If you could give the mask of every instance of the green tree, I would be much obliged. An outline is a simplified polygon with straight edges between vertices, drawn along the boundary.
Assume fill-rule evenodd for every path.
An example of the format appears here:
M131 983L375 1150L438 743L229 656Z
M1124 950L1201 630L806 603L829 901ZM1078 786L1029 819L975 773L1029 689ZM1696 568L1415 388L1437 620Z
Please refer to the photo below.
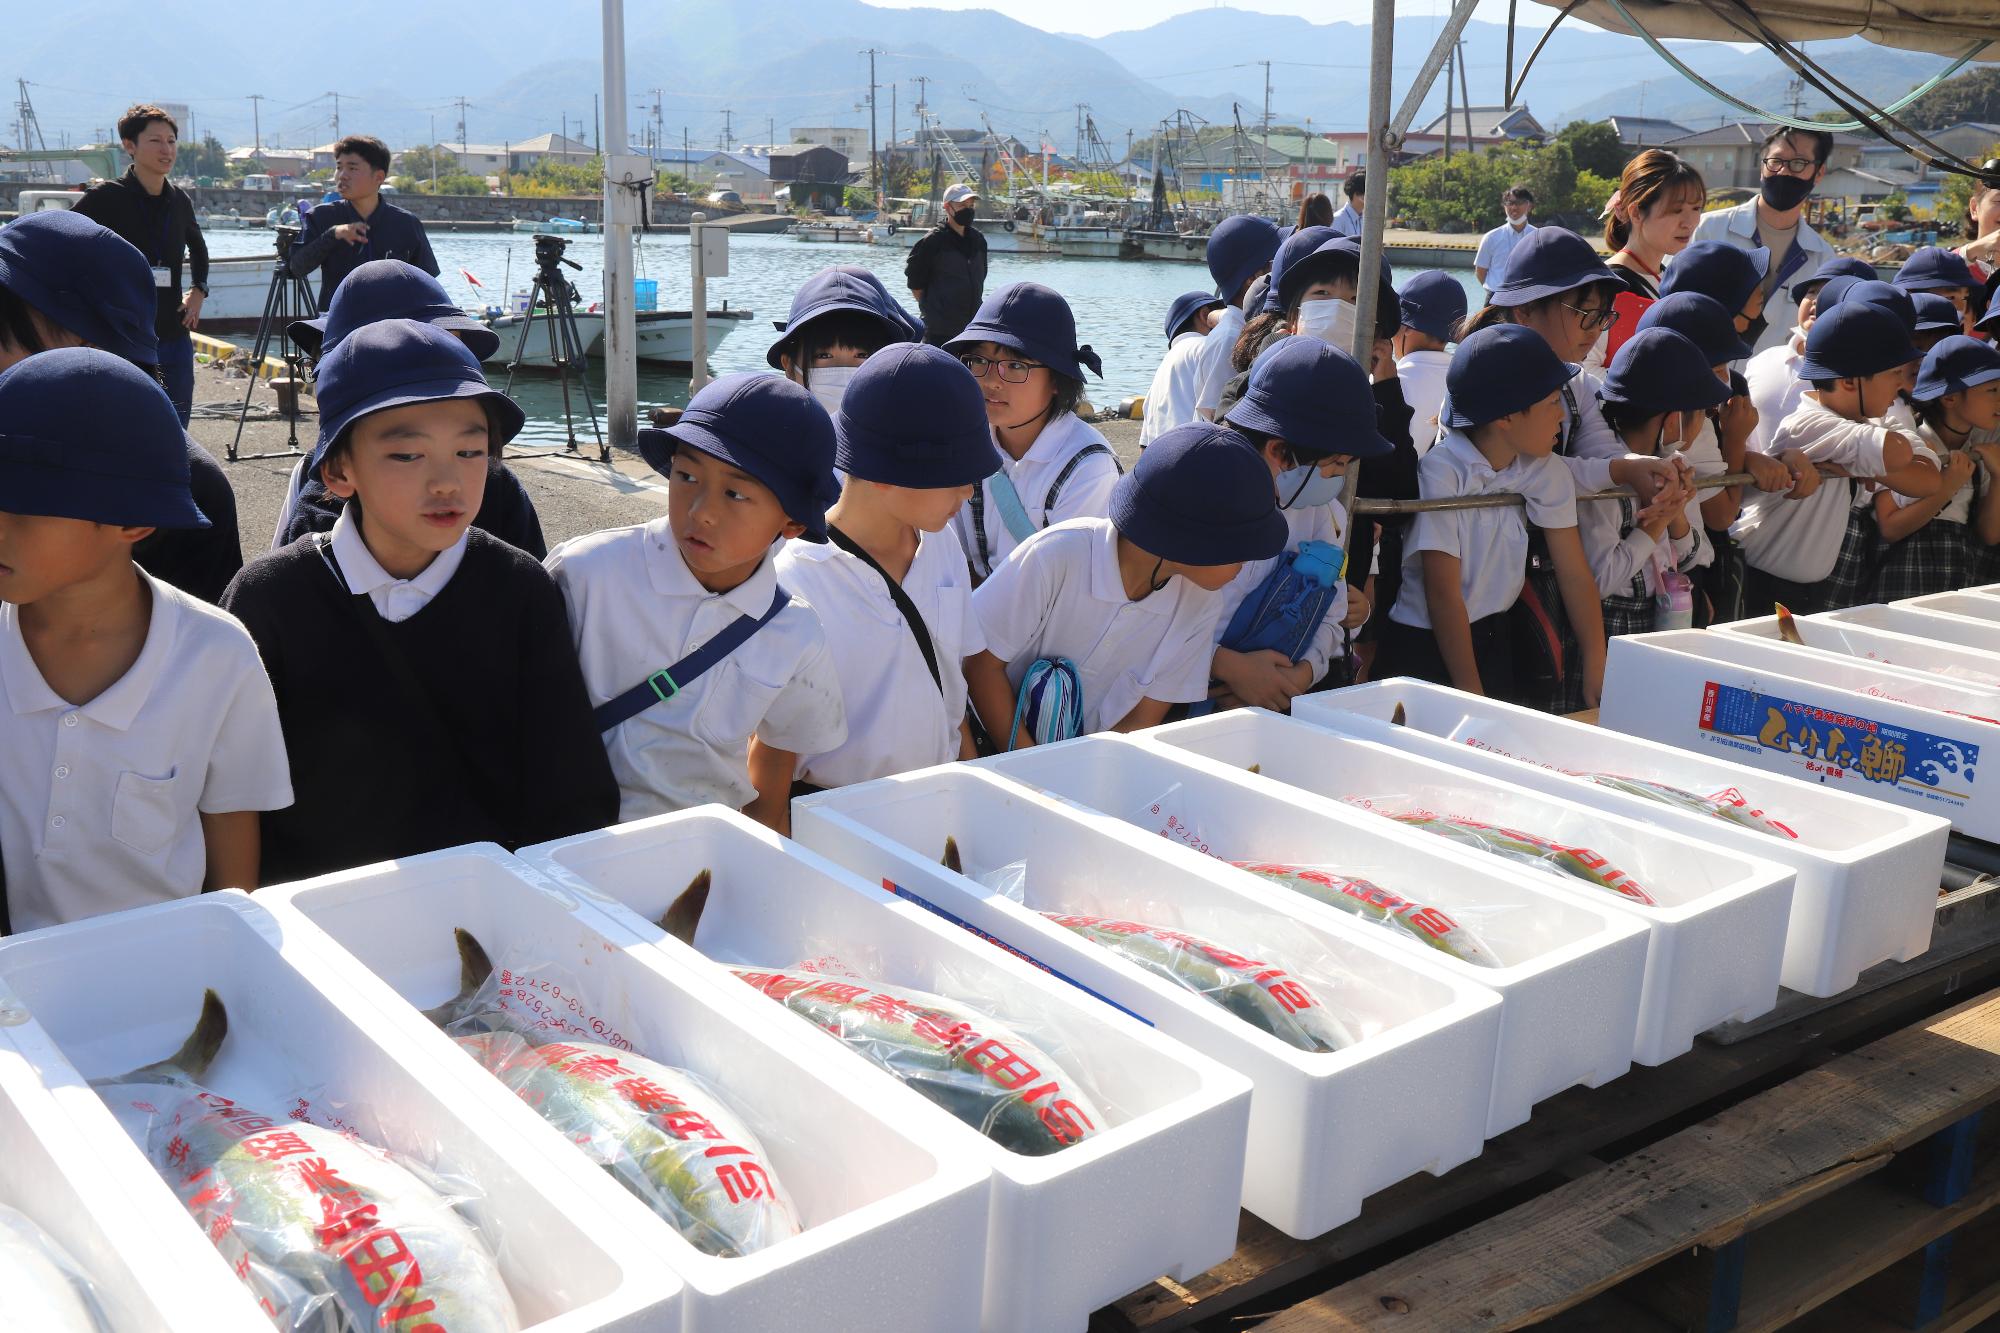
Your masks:
M176 171L191 177L225 178L230 173L226 147L211 133L205 133L200 140L187 142L179 145L176 162Z
M1574 121L1561 129L1556 137L1558 143L1568 145L1577 169L1615 180L1619 179L1630 155L1620 141L1613 126L1608 121Z
M1882 215L1892 221L1901 221L1908 218L1909 210L1906 196L1900 189L1893 192L1882 201L1880 208Z
M1902 118L1919 131L1942 129L1963 122L2000 122L2000 70L1989 66L1966 71L1940 85L1915 103L1902 114Z
M1391 172L1392 208L1405 225L1448 232L1482 231L1498 225L1502 215L1500 196L1508 186L1520 181L1535 194L1538 216L1568 215L1583 226L1596 217L1616 183L1595 171L1580 170L1570 144L1560 140L1542 145L1507 144L1488 150L1455 153L1449 161L1434 155Z
M397 156L395 164L401 175L417 181L426 182L433 176L440 178L459 173L458 160L454 153L441 145L423 145L406 150Z

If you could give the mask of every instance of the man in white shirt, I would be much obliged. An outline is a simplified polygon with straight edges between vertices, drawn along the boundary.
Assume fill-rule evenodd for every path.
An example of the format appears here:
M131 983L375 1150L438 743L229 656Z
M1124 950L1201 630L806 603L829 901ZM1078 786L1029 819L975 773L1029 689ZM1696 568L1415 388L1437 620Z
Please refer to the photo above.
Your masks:
M1159 366L1144 401L1144 413L1139 441L1142 450L1163 432L1196 420L1204 337L1217 321L1225 302L1205 292L1189 292L1176 299L1168 313L1165 330L1170 349Z
M1539 229L1528 221L1535 201L1532 193L1525 184L1516 183L1503 192L1501 202L1506 221L1483 236L1474 263L1475 278L1490 292L1497 289L1506 279L1507 260L1518 243Z
M1829 132L1789 129L1779 125L1767 136L1760 152L1760 196L1738 206L1707 213L1694 231L1693 242L1722 241L1744 250L1767 249L1771 257L1763 278L1763 314L1752 320L1744 335L1757 351L1786 343L1798 319L1797 304L1788 290L1834 258L1832 247L1802 218L1805 203L1825 173L1833 142Z
M1336 213L1330 225L1335 235L1348 236L1359 236L1362 232L1366 185L1365 172L1358 170L1349 176L1343 187L1347 200L1343 209Z

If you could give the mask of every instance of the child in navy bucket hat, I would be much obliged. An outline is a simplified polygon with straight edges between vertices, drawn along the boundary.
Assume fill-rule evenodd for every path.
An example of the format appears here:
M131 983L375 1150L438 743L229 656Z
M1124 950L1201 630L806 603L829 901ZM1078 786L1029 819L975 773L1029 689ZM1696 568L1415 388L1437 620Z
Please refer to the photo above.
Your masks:
M570 626L620 791L619 818L629 820L719 800L781 831L788 826L790 793L800 755L829 754L847 739L840 681L819 616L779 580L775 562L785 539L824 544L828 539L826 511L836 498L834 424L808 390L777 374L738 373L721 376L698 391L672 429L640 431L640 453L668 481L668 513L647 523L592 533L560 544L546 560L567 601Z
M1162 435L1115 488L1109 518L1070 520L1033 535L975 592L972 602L986 646L964 663L974 709L1000 750L1066 735L1018 704L1051 666L1068 678L1078 698L1074 721L1079 732L1140 729L1161 722L1174 704L1192 704L1207 697L1220 594L1245 564L1278 555L1288 532L1267 466L1245 437L1221 425L1196 423Z
M1805 338L1818 314L1831 304L1824 299L1834 280L1866 281L1875 279L1876 271L1867 261L1851 256L1840 256L1828 262L1811 275L1794 282L1788 291L1797 313L1790 336L1753 354L1742 367L1752 405L1760 418L1751 436L1753 450L1768 454L1770 441L1778 425L1795 410L1806 386L1796 373L1804 352Z
M837 411L846 386L869 355L895 343L923 341L923 324L900 305L872 272L857 266L831 266L812 275L795 292L787 320L779 326L780 335L767 350L766 363L809 390L830 416Z
M1440 432L1439 415L1445 392L1445 377L1451 361L1450 345L1456 328L1467 316L1468 298L1463 286L1450 274L1436 269L1415 274L1399 288L1401 327L1394 338L1397 378L1412 413L1411 436L1418 455L1428 451Z
M1882 423L1920 359L1905 320L1890 306L1849 297L1815 315L1797 372L1810 386L1771 438L1774 449L1799 448L1812 463L1840 465L1849 476L1825 479L1811 496L1794 502L1768 493L1749 496L1731 530L1746 558L1745 613L1768 616L1779 603L1799 614L1856 605L1870 584L1877 537L1872 509L1855 506L1856 478L1874 479L1903 494L1922 499L1940 487L1941 475L1929 458L1917 455L1907 434Z
M984 646L970 604L972 579L949 521L979 483L999 466L978 383L957 359L938 347L906 342L877 352L857 371L835 417L836 465L846 476L839 498L827 513L827 543L787 542L777 560L779 581L811 604L825 625L847 719L847 738L833 750L800 756L796 772L800 792L863 781L972 756L963 660Z
M1221 323L1226 303L1222 299L1200 291L1181 294L1171 305L1164 324L1169 345L1145 395L1139 445L1142 450L1160 435L1173 428L1200 419L1197 407L1201 389L1204 357L1211 348L1209 333Z
M489 453L523 425L521 409L487 385L471 352L451 334L426 322L400 319L371 323L346 336L320 363L317 387L322 426L308 465L345 504L330 533L311 533L250 562L229 588L223 604L247 624L269 670L289 747L296 804L263 820L266 867L274 878L292 879L478 840L518 846L602 825L616 815L616 789L585 698L560 594L535 559L471 525L485 486Z
M1423 458L1419 471L1420 495L1425 499L1507 492L1523 495L1526 510L1510 507L1420 512L1405 544L1401 585L1380 639L1374 677L1408 675L1503 699L1515 690L1515 652L1509 616L1524 589L1531 523L1542 529L1581 661L1575 665L1582 697L1594 703L1601 687L1604 646L1598 591L1577 533L1576 488L1562 462L1553 456L1565 411L1563 392L1579 369L1557 357L1541 334L1506 322L1472 332L1461 342L1449 373L1446 435Z
M1882 545L1870 600L1887 601L1968 587L1975 557L2000 543L2000 487L1995 480L2000 462L2000 444L1979 442L1995 439L2000 427L2000 349L1963 334L1944 337L1925 354L1912 395L1919 421L1912 438L1913 449L1939 465L1942 485L1930 496L1918 499L1881 491L1872 499Z
M254 888L260 883L256 812L291 802L284 744L270 688L250 637L235 619L147 574L133 561L133 547L155 528L201 528L208 522L192 500L183 430L166 392L148 375L108 351L70 346L38 353L0 373L0 691L9 706L0 708L0 824L0 932L32 929L226 886Z
M1101 377L1101 361L1088 345L1079 346L1073 315L1065 298L1047 286L1022 281L988 295L973 321L947 345L979 382L993 435L1002 455L999 467L979 486L953 523L976 579L986 577L1021 541L1036 531L1073 518L1104 516L1120 468L1103 434L1077 415L1086 369Z
M1259 313L1261 304L1250 299L1254 284L1268 278L1283 239L1275 222L1260 216L1244 214L1223 219L1210 234L1206 250L1207 266L1224 306L1209 331L1200 356L1195 406L1197 419L1213 420L1217 418L1221 394L1232 375L1231 355L1248 321Z

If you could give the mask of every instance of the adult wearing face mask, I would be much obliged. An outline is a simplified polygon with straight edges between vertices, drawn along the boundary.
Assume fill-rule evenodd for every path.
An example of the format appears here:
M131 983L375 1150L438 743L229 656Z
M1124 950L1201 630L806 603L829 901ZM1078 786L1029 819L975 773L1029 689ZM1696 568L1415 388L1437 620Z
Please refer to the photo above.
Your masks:
M1760 151L1760 196L1734 208L1707 213L1694 232L1694 242L1717 241L1745 250L1766 249L1771 257L1762 279L1763 312L1744 333L1756 352L1787 341L1799 315L1789 290L1835 258L1832 248L1803 218L1804 205L1824 173L1833 142L1831 133L1778 126L1767 136Z
M968 185L954 183L943 195L944 220L913 247L905 267L906 282L917 303L925 326L925 341L943 347L957 337L979 310L988 269L987 240L973 224L979 195Z
M1516 245L1539 229L1528 220L1535 202L1533 194L1525 184L1516 183L1503 192L1501 200L1505 221L1483 236L1474 261L1474 276L1490 294L1506 281L1507 262Z

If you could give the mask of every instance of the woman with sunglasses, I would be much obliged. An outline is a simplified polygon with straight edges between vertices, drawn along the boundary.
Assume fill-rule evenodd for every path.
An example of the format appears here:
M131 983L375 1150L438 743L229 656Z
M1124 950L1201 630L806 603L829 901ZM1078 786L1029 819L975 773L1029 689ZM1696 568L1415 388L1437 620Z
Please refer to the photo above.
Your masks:
M980 383L993 436L1002 454L1001 468L978 487L953 520L975 579L985 579L1017 545L1038 530L1074 518L1108 516L1112 489L1121 471L1105 437L1074 413L1083 393L1083 369L1102 377L1101 361L1090 347L1078 345L1072 310L1060 293L1038 283L1011 283L985 299L974 318L948 346Z

